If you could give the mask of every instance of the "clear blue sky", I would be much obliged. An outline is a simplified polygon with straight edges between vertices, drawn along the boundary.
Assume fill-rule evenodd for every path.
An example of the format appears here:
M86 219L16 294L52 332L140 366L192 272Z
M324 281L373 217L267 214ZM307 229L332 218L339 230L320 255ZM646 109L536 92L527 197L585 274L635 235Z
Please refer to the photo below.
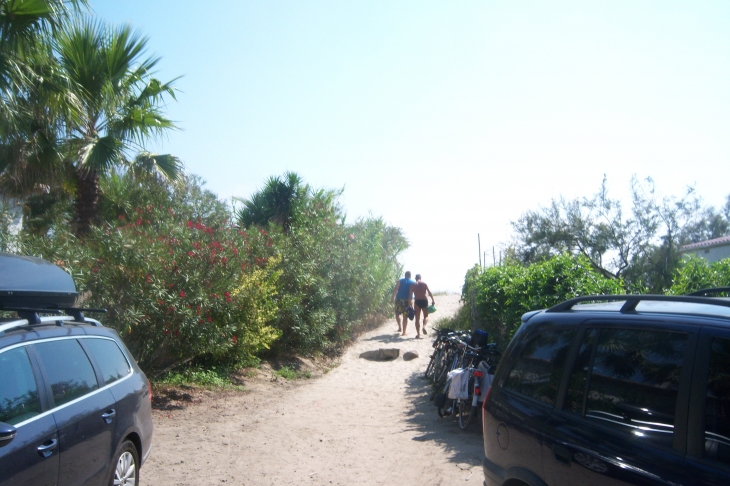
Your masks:
M96 14L111 24L129 23L150 37L149 52L161 56L157 76L165 81L180 76L178 102L169 103L169 114L183 129L152 149L181 156L188 170L203 177L220 198L249 197L270 176L294 170L314 187L345 188L342 201L350 220L372 213L403 229L412 246L401 258L406 268L421 274L434 290L460 290L466 270L478 261L477 234L481 235L482 251L497 252L511 239L510 221L560 195L570 198L594 194L606 173L612 195L626 197L631 176L652 177L663 195L678 195L691 183L708 204L721 206L730 186L730 1L459 1L292 1L90 0Z

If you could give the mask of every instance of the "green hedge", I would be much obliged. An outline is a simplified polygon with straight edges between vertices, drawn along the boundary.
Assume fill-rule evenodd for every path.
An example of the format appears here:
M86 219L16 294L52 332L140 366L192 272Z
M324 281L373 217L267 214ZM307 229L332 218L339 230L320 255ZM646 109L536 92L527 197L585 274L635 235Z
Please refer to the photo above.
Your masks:
M276 226L243 230L232 226L230 210L195 179L174 189L152 183L132 183L124 176L107 181L102 209L105 222L80 241L60 225L52 226L46 234L22 233L17 239L3 233L5 248L18 253L42 257L61 266L73 276L82 297L80 305L109 309L102 321L118 331L144 370L154 375L192 361L207 367L220 363L230 367L255 361L265 352L316 354L336 350L355 336L369 318L387 313L389 291L400 269L396 256L408 246L400 231L373 217L348 224L333 219L328 206L314 207L297 226L286 233Z
M582 295L623 293L622 281L606 278L594 270L588 258L564 254L539 263L526 266L519 263L509 262L499 266L484 268L474 267L467 272L461 298L465 301L465 310L461 317L462 321L468 316L472 320L472 324L489 332L491 338L502 350L519 326L521 317L526 312L550 307L567 299Z

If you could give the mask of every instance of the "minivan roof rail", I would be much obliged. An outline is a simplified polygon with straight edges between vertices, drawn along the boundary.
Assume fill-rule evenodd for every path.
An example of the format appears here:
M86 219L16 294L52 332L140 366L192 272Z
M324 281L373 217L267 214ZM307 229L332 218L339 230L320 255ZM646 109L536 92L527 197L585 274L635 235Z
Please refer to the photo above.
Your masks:
M717 287L713 288L709 288L700 290L687 294L689 296L706 296L715 295L723 293L730 293L730 287Z
M610 302L617 301L626 301L620 310L621 313L633 312L641 301L647 301L680 302L685 303L702 304L725 307L730 307L730 300L720 299L690 295L672 295L635 294L631 295L597 295L577 297L563 302L548 309L544 312L564 312L570 310L577 304L583 302L587 302L606 301Z

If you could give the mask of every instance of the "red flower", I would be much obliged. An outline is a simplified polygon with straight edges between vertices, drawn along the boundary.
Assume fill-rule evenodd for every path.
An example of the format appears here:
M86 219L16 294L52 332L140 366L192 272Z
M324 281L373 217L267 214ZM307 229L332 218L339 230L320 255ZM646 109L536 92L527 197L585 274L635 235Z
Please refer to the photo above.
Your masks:
M208 318L208 322L212 322L213 321L212 316L209 316Z
M152 282L152 278L151 275L148 274L145 279L147 283L151 283Z
M187 225L188 228L192 228L193 226L193 225L192 221L187 221L186 225Z
M350 240L354 240L355 238L353 234L350 234L349 237Z
M221 263L225 265L228 261L228 258L226 257L222 257L221 262Z
M236 345L237 343L237 336L234 335L232 338L233 344Z
M196 254L192 251L190 251L186 254L190 257L192 257Z
M100 269L96 268L93 268L93 273L98 273L98 270Z
M183 298L184 298L186 294L185 293L184 291L180 291L179 294L180 297Z

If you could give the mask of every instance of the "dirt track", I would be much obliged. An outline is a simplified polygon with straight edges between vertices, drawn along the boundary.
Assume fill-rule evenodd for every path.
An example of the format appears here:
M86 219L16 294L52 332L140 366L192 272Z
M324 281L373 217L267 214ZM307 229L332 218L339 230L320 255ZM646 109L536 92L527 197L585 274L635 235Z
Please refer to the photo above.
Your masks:
M463 433L452 418L440 419L429 399L429 386L423 375L431 348L432 334L416 341L413 322L409 322L408 337L399 337L395 320L364 335L347 351L338 367L317 379L291 381L252 380L245 392L231 392L179 410L154 411L155 431L152 455L141 471L142 485L303 485L429 485L482 484L481 459L483 455L481 434L477 425ZM381 348L399 347L401 351L418 350L420 358L410 361L375 362L358 358L361 352ZM432 315L432 321L458 310L458 295L436 295L437 313Z

